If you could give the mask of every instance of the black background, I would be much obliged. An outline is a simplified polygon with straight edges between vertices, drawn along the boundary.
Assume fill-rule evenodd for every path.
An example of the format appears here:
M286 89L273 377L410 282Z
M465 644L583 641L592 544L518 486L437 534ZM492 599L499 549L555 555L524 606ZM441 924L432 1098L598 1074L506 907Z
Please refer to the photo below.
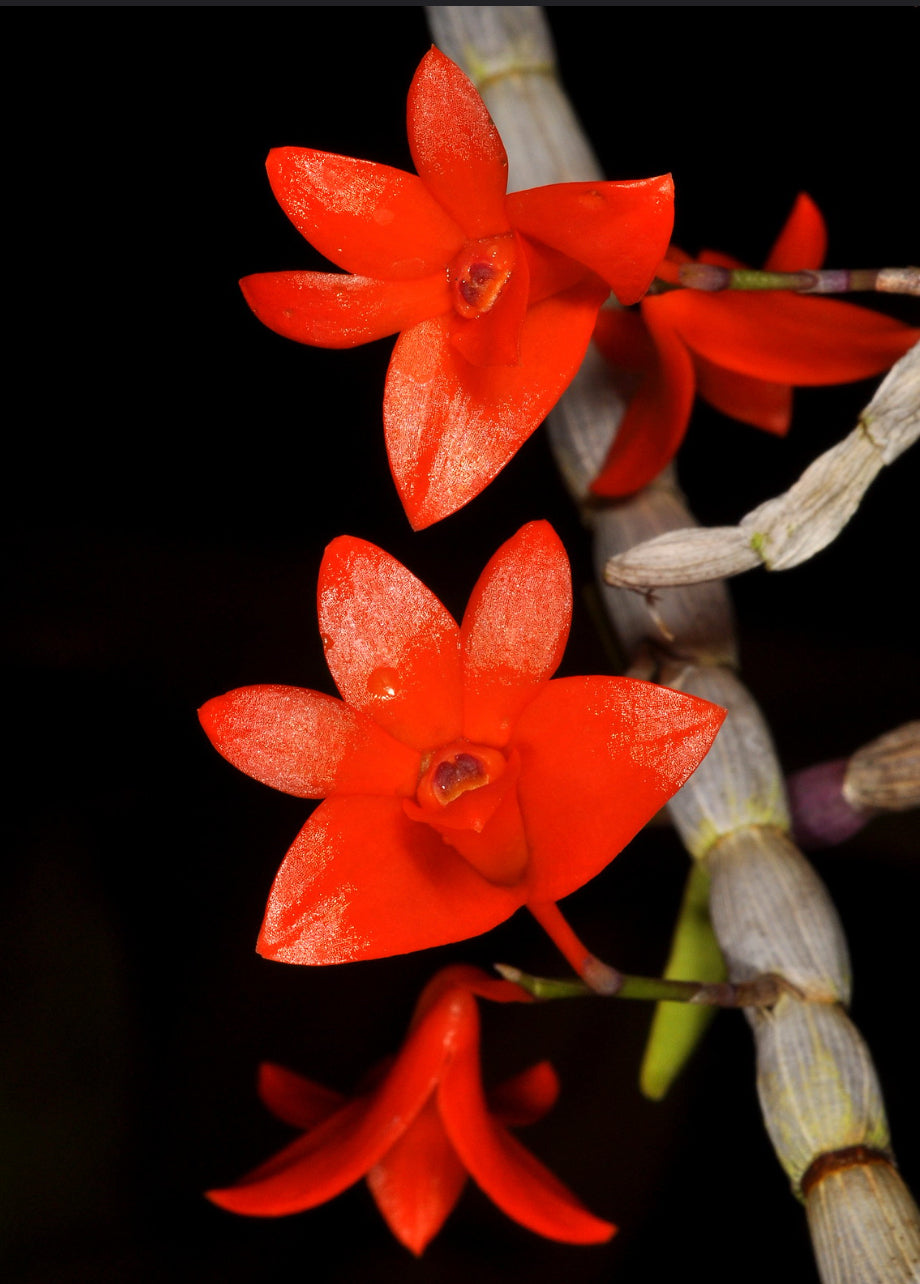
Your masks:
M538 433L481 498L425 533L410 532L386 469L379 409L390 341L345 353L304 349L265 331L246 309L235 280L253 271L321 265L274 204L262 167L269 146L298 143L410 168L404 125L406 89L429 40L421 8L409 7L19 12L7 77L7 315L17 335L8 352L5 594L12 621L4 705L11 766L0 918L0 1135L0 1234L16 1284L305 1279L324 1281L660 1280L698 1261L711 1280L813 1279L805 1223L759 1125L749 1034L739 1014L722 1015L686 1076L662 1106L641 1099L635 1080L649 1013L639 1005L584 1002L484 1014L487 1079L549 1055L564 1079L561 1103L522 1139L621 1234L607 1247L577 1249L545 1242L507 1220L472 1189L419 1264L390 1237L362 1184L323 1209L274 1222L236 1218L205 1203L201 1190L231 1182L289 1138L254 1097L256 1064L271 1058L345 1091L399 1041L417 994L436 968L455 959L561 971L551 946L523 913L483 939L410 957L313 971L264 962L252 952L268 885L306 807L234 773L200 735L194 709L210 696L249 682L280 682L331 690L315 625L315 579L324 544L341 532L373 539L406 563L458 613L487 557L526 520L548 517L571 551L577 586L590 580L587 542ZM563 79L612 179L674 171L678 194L676 241L691 252L708 245L760 262L799 190L809 190L828 216L833 267L917 262L916 208L907 179L912 86L901 52L917 37L915 13L847 9L820 13L820 37L804 36L796 10L550 8ZM918 461L910 454L884 473L838 542L801 569L742 577L733 585L745 677L764 707L787 770L845 753L918 712L913 519ZM905 1177L920 1180L920 1124L902 1024L911 1021L920 828L912 814L881 820L817 863L845 917L857 979L853 1012L876 1054ZM789 484L813 457L850 430L872 384L797 392L794 427L784 443L698 407L681 459L680 476L701 521L725 525ZM686 866L677 838L661 829L643 833L603 875L565 903L572 922L596 951L630 972L660 969ZM604 671L607 660L580 601L562 673ZM887 308L917 323L917 309L895 300Z

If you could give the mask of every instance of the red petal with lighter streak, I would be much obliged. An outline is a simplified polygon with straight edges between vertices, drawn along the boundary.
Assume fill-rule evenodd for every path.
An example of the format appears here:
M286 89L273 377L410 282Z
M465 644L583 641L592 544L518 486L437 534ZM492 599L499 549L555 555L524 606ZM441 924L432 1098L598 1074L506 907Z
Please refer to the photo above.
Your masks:
M506 211L507 159L502 142L480 95L462 71L434 46L421 61L410 86L407 115L409 143L416 169L428 189L471 239L495 235L510 229Z
M448 321L438 317L401 334L389 367L384 403L384 422L391 469L411 524L419 530L459 509L481 492L541 423L575 375L588 343L606 287L593 277L570 290L530 307L522 328L520 365L511 367L477 367L464 360L450 345Z
M639 384L629 403L602 470L592 485L592 492L607 497L618 498L632 494L653 480L674 456L686 432L692 410L696 382L693 363L687 348L658 312L659 298L645 300L641 318L633 314L602 312L598 320L597 339L600 350L614 366L625 360L634 370L637 355L643 366ZM617 345L621 334L626 341L620 350Z
M444 1070L437 1092L438 1107L450 1140L471 1176L499 1208L522 1225L546 1237L568 1243L598 1243L607 1241L615 1232L616 1227L592 1215L552 1174L490 1117L483 1098L478 1065L478 1040L468 1039L457 1051L453 1060Z
M568 558L559 538L547 522L534 522L523 527L492 556L473 590L460 628L464 670L464 736L473 741L499 746L506 744L514 721L521 710L558 668L566 645L572 614L571 576Z
M467 1179L467 1173L448 1138L433 1099L429 1099L408 1129L367 1174L368 1186L380 1211L394 1235L416 1256L420 1256L428 1244L441 1228L459 1198Z
M458 626L435 595L398 561L373 544L346 535L329 544L319 571L318 612L329 668L346 703L366 711L380 725L403 742L423 751L455 739L461 732L462 700Z
M257 274L243 278L239 283L247 302L259 320L278 334L305 344L331 348L348 348L391 335L429 318L448 312L452 305L446 274L443 270L437 274L404 281L389 281L345 274L296 271Z
M524 890L490 885L428 825L413 822L404 813L401 799L357 796L335 797L320 804L289 850L273 884L257 948L263 956L285 962L314 965L384 957L455 942L483 933L509 917L523 902Z
M289 147L271 150L266 164L271 185L278 202L300 233L322 254L339 267L362 276L398 279L428 275L442 269L463 244L464 234L418 176L378 163L306 149Z
M213 745L234 766L267 785L299 797L322 798L332 792L412 795L416 788L419 766L419 754L390 736L371 720L333 697L300 688L266 685L238 689L209 701L198 713L203 727Z
M531 853L531 887L528 900L556 902L597 875L684 783L712 744L726 711L705 701L655 684L623 678L586 677L553 680L524 710L509 743L521 752L522 770L518 790Z
M673 184L670 174L658 177L626 182L567 183L550 185L510 194L506 200L513 224L522 232L562 252L603 277L623 305L635 304L644 296L667 249L673 225Z

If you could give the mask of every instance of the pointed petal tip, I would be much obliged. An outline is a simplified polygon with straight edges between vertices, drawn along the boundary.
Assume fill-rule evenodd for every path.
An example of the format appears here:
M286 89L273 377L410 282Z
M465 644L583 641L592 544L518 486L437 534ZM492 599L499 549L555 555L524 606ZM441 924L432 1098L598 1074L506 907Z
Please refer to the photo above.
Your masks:
M826 257L828 237L826 223L820 209L807 192L798 193L791 211L765 261L765 269L780 271L815 270L820 269Z
M504 204L507 179L507 158L500 136L476 87L460 67L434 45L421 60L410 86L407 107L407 121L410 149L418 175L438 203L460 226L468 237L476 238L508 230Z
M251 1202L247 1195L245 1188L229 1187L204 1191L204 1198L217 1207L225 1211L240 1215L263 1217L271 1217L283 1215L287 1210L280 1212L271 1211L264 1208L251 1206Z

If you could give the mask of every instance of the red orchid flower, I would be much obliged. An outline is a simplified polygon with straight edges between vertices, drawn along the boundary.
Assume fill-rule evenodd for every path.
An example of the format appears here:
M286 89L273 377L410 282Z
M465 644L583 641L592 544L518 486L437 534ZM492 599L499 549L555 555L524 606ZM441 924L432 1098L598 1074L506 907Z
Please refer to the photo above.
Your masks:
M561 659L571 619L570 569L563 545L547 522L527 524L494 555L476 584L460 628L433 594L396 560L369 542L341 536L327 548L319 575L318 614L330 669L343 698L282 686L248 686L209 701L200 712L203 727L218 751L248 775L297 796L325 798L296 838L273 884L257 948L264 956L295 964L327 964L405 953L481 935L526 903L580 973L588 956L553 904L595 876L685 781L711 746L725 712L708 702L651 683L618 677L551 678Z
M378 1068L373 1087L352 1100L275 1065L262 1065L259 1094L274 1114L304 1134L231 1188L207 1192L209 1200L233 1212L259 1216L277 1216L303 1211L330 1200L363 1177L395 1237L419 1256L455 1207L468 1174L505 1214L539 1235L569 1243L596 1243L608 1240L617 1228L593 1215L509 1133L508 1128L537 1121L552 1107L558 1095L558 1080L549 1062L539 1063L484 1096L479 1069L479 1018L474 994L501 1002L527 1000L520 988L468 967L455 966L440 972L421 995L406 1042L395 1060Z
M635 303L646 290L667 247L673 220L673 187L670 176L627 182L569 183L506 194L507 159L500 137L477 90L452 61L433 47L416 71L408 98L408 135L417 175L366 161L300 148L273 149L266 164L274 193L293 224L323 255L352 275L298 271L252 275L240 281L245 297L260 320L283 336L321 347L349 347L400 332L389 368L383 405L389 464L410 523L418 530L452 513L480 493L537 427L573 379L587 347L599 307L612 289L623 304Z
M695 393L728 416L782 436L788 431L792 409L792 387L833 384L867 378L884 371L920 338L920 331L879 313L843 301L782 291L709 293L692 289L677 289L642 299L640 312L602 311L595 334L598 345L611 364L640 374L641 379L602 470L592 487L597 494L614 498L631 494L652 480L674 456L686 432ZM823 217L809 195L801 193L765 264L766 270L787 271L820 269L825 257L827 236ZM676 265L692 261L684 252L672 246L658 275L676 280ZM732 268L745 266L727 255L705 250L697 261Z

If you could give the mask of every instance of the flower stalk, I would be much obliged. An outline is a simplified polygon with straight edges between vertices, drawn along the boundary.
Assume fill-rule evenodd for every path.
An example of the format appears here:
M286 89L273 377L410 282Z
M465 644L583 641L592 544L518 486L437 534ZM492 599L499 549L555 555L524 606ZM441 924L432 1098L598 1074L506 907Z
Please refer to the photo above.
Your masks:
M515 983L535 998L543 1000L582 997L589 995L645 1001L686 1003L704 1006L733 1008L750 1007L772 1007L783 993L796 992L781 976L767 975L737 985L727 982L712 983L622 974L604 964L612 979L612 988L602 991L582 980L559 979L535 976L510 965L496 964L495 969L503 979Z
M717 264L687 263L679 267L677 277L679 286L708 292L785 290L808 294L835 294L853 292L872 292L920 295L920 267L870 269L821 269L792 272L784 272L749 269L732 269Z
M845 938L827 890L788 836L789 820L782 779L766 726L751 696L732 670L735 649L725 584L706 575L710 583L674 586L655 596L654 608L644 597L607 584L604 605L632 664L658 664L658 680L727 705L730 713L711 755L670 805L671 816L692 857L704 864L711 878L711 915L733 985L744 984L768 972L780 976L801 994L784 993L770 1009L746 1008L757 1048L757 1086L766 1127L796 1196L804 1202L823 1284L908 1284L920 1275L920 1216L893 1163L881 1094L869 1051L846 1012L851 980ZM467 7L428 10L438 45L475 76L509 150L516 183L531 183L530 157L547 164L544 138L568 135L572 155L590 156L569 108L557 113L560 93L545 71L550 47L538 8ZM599 362L590 360L551 417L551 439L573 496L583 501L606 456L622 415L625 401ZM585 505L600 564L642 540L693 524L669 473L626 503ZM514 59L528 40L541 46L539 75Z

